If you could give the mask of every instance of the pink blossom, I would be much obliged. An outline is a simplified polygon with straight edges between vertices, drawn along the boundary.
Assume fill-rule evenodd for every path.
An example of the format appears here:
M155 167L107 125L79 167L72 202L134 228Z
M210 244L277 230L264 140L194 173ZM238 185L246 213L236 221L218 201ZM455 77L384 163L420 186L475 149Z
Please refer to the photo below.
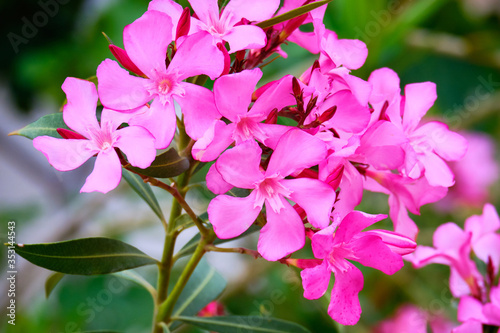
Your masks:
M458 320L463 323L472 322L479 322L483 324L495 326L500 326L500 287L492 287L489 296L489 301L484 304L474 297L469 296L465 296L460 299L458 310Z
M168 67L165 65L168 46L172 41L172 21L169 16L161 12L150 10L124 29L124 43L126 52L132 62L148 77L144 78L132 76L114 61L107 59L100 64L97 70L99 92L102 104L106 107L118 110L128 111L144 105L153 98L150 107L144 112L134 115L130 123L146 127L156 138L156 148L166 148L170 143L176 130L176 117L174 107L174 100L179 103L185 118L186 130L189 135L196 139L202 135L220 116L215 108L212 92L205 88L182 81L195 75L206 74L213 79L221 74L224 67L223 54L212 43L209 33L201 32L187 37L177 50Z
M253 190L248 197L240 198L221 194L211 201L208 208L209 219L218 237L224 239L236 237L245 231L255 220L265 203L267 219L267 224L262 228L258 243L258 251L266 259L272 261L277 260L303 247L305 240L304 226L302 219L287 199L294 201L304 209L311 224L318 228L325 228L330 223L330 214L335 198L335 194L332 188L319 180L306 178L284 179L293 173L318 164L326 156L326 146L322 141L298 129L292 129L281 137L264 173L260 168L262 151L254 140L248 140L225 152L220 156L215 165L220 177L211 178L212 181L222 180L232 186ZM210 189L215 185L208 185Z
M408 84L405 88L405 95L400 97L399 88L399 79L396 73L386 67L373 72L368 81L373 84L374 89L370 101L375 110L372 120L378 115L380 119L390 121L400 128L409 139L409 144L405 145L406 163L400 170L405 176L415 179L425 176L431 186L451 187L454 183L453 174L450 169L444 161L455 161L461 159L467 151L467 141L460 135L449 130L447 125L437 121L429 122L419 127L418 126L422 118L433 104L437 97L435 83L427 82Z
M383 230L375 230L363 232L364 229L386 217L385 215L372 215L361 212L355 211L348 214L340 223L337 229L332 225L314 234L311 243L314 256L319 259L323 259L322 263L314 267L304 269L301 274L304 291L304 297L308 299L316 299L321 297L327 290L332 272L336 278L331 294L331 298L328 313L334 320L344 325L353 325L357 323L360 317L361 309L358 298L358 294L363 288L364 282L362 272L348 260L357 261L363 265L378 269L387 274L393 274L404 266L401 255L394 252L389 247L377 233L385 234ZM399 247L406 248L406 247L415 248L415 243L409 238L401 237Z
M156 152L154 145L154 139L148 131L138 126L130 126L119 129L118 128L126 118L122 114L105 108L102 113L100 125L96 118L96 110L98 97L95 85L91 82L70 77L66 79L62 87L67 97L68 103L64 106L63 117L68 127L77 132L68 139L62 139L46 136L36 137L33 141L34 147L45 155L52 166L60 171L67 171L72 170L80 166L92 156L97 154L94 170L88 177L80 192L88 192L97 191L105 193L115 188L120 181L122 172L121 162L114 148L118 148L127 155L128 161L131 165L142 168L148 167L155 158Z
M229 54L244 49L263 48L266 44L266 33L260 28L253 25L241 24L243 19L250 21L263 21L273 16L280 4L279 0L256 0L252 1L240 0L232 0L223 8L220 14L217 0L189 0L190 3L199 20L193 20L195 31L208 31L212 36L214 41L214 45L221 42L228 42L230 47Z
M232 123L227 124L222 121L217 121L195 144L192 151L195 158L202 161L209 161L213 160L234 141L237 145L247 140L256 139L269 147L274 148L278 140L290 127L279 125L262 123L268 116L273 109L279 110L286 106L294 104L295 100L291 94L291 76L286 76L267 85L266 89L253 104L250 110L248 110L255 87L262 75L262 70L258 69L246 70L239 73L226 75L216 80L214 84L214 94L217 111Z

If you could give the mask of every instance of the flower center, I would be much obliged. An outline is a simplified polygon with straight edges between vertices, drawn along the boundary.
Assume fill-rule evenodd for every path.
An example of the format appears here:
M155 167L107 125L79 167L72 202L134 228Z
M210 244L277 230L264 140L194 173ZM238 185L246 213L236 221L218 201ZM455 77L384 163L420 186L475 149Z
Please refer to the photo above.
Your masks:
M274 212L278 213L283 207L282 197L289 197L292 192L287 188L282 185L280 181L283 177L279 173L271 176L264 179L256 184L257 197L256 202L256 206L262 206L262 204L265 200L270 205Z
M167 94L170 90L172 86L172 82L167 78L168 79L164 79L159 82L157 88L159 94Z
M343 242L342 243L338 243L334 245L332 250L327 258L329 266L334 269L339 271L344 272L348 270L350 266L349 262L346 260L347 258L352 259L355 257L352 249L350 245Z
M263 143L268 137L257 124L259 123L250 117L242 117L238 116L238 119L236 123L236 129L234 133L234 138L237 144L255 138Z

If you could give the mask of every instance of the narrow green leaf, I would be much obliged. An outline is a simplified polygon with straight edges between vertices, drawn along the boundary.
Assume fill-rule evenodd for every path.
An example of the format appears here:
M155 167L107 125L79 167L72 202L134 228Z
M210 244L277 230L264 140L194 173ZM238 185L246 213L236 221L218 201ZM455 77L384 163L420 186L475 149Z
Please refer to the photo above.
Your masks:
M257 23L256 25L261 28L264 29L275 25L289 20L298 17L315 9L319 7L327 4L333 0L323 0L321 1L313 2L297 8L267 20Z
M144 182L141 177L123 168L122 174L123 178L127 181L132 188L150 207L153 211L160 219L160 220L165 221L164 215L156 198L149 184L145 183Z
M268 318L261 316L229 316L207 317L191 317L181 316L174 319L193 325L197 326L210 331L214 331L222 333L232 333L236 332L243 333L311 333L307 329L295 323L273 318Z
M62 113L57 113L46 115L42 117L36 121L18 130L9 133L9 136L14 135L18 135L26 137L30 139L40 136L49 136L58 138L62 138L57 132L57 128L69 129L64 122Z
M212 301L219 297L226 287L226 281L215 269L208 264L206 260L202 259L189 279L176 304L173 311L173 316L194 316ZM173 330L181 324L180 321L172 324L170 328Z
M141 174L148 176L162 178L168 178L177 176L188 170L189 166L189 162L187 158L179 156L177 152L174 148L170 148L170 149L163 153L157 156L149 168L143 169L135 167L131 167L131 169Z
M191 217L187 214L183 214L177 218L174 222L176 229L182 229L180 228L186 229L195 225Z
M113 273L115 275L133 282L139 285L148 291L151 295L154 301L155 299L156 301L157 294L156 289L147 281L141 276L138 274L130 270L125 270L127 271L124 271Z
M200 239L200 234L198 233L189 240L184 246L176 255L177 259L191 254L195 251ZM260 230L260 227L256 225L252 225L252 226L239 236L229 239L221 239L217 238L213 243L215 245L221 244L237 239L241 238L256 232Z
M60 281L65 275L65 274L57 272L55 272L48 277L45 283L45 294L46 298L48 298L53 290L58 284Z
M85 275L89 275L106 274L151 264L156 264L157 261L136 248L128 244L118 240L100 237L88 238L52 243L38 244L17 244L15 248L17 254L34 264L47 269L66 274Z

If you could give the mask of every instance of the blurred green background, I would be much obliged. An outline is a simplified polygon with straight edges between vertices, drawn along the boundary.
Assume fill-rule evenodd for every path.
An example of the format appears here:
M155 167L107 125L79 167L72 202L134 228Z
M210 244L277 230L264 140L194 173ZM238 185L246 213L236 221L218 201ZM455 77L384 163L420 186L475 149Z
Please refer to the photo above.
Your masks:
M60 240L86 236L106 236L124 239L156 257L160 257L162 242L161 230L144 203L124 185L108 195L77 193L93 164L63 175L52 170L41 154L33 149L28 139L6 135L45 114L56 112L64 100L61 84L67 76L85 78L93 76L100 61L111 57L103 31L118 45L122 45L122 29L145 12L148 2L143 0L41 0L0 2L2 46L0 54L0 155L0 216L2 241L7 235L6 221L16 220L18 241L28 243ZM485 133L493 139L497 161L500 135L500 2L496 0L334 0L328 7L324 23L342 38L358 38L367 43L369 54L366 65L353 73L365 79L375 68L390 67L400 74L402 85L413 82L432 81L436 83L439 97L429 116L442 119L454 131L472 131ZM417 271L409 265L392 277L375 270L363 268L366 286L360 294L363 312L360 323L354 327L338 328L326 314L328 300L310 301L303 299L298 272L280 265L231 255L220 254L208 258L231 283L221 299L228 313L273 316L298 322L315 332L370 332L377 322L392 315L400 304L411 302L427 311L455 319L456 301L451 298L447 283L449 271L447 267L431 266ZM48 272L37 268L19 258L16 327L7 325L2 302L0 332L74 332L97 329L110 329L130 333L148 332L151 321L152 302L147 293L129 282L104 302L92 303L92 299L102 299L114 277L65 277L48 300L44 299L43 284ZM483 201L471 205L449 203L446 209L430 205L423 208L421 216L413 216L421 229L418 242L430 246L433 230L444 222L453 221L461 225L468 215L481 213ZM264 81L286 74L299 75L317 58L293 44L284 47L289 59L279 59L264 69ZM387 200L385 196L367 193L360 209L370 213L387 213ZM500 207L498 180L490 186L488 196L481 199ZM191 199L203 210L207 203L194 193ZM163 209L168 211L169 197L158 192ZM141 272L152 282L156 279L153 271L144 268ZM255 239L246 239L248 247L255 247ZM5 264L6 252L2 247L2 269Z

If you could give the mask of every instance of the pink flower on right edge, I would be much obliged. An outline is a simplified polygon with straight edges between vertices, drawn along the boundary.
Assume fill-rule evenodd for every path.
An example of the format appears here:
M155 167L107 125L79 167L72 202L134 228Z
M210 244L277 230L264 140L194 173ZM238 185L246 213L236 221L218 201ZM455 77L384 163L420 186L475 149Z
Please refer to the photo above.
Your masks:
M354 325L360 320L361 310L358 294L363 288L364 280L361 271L347 260L357 261L363 265L377 269L387 274L392 275L403 267L402 255L411 253L417 244L409 238L395 233L383 230L375 230L363 231L364 229L385 218L387 215L372 215L357 211L353 211L344 218L336 230L334 224L312 235L312 248L315 258L323 259L322 263L314 267L304 269L301 274L304 291L304 297L308 299L318 299L326 292L332 272L336 278L331 294L331 299L328 311L331 318L343 325Z

